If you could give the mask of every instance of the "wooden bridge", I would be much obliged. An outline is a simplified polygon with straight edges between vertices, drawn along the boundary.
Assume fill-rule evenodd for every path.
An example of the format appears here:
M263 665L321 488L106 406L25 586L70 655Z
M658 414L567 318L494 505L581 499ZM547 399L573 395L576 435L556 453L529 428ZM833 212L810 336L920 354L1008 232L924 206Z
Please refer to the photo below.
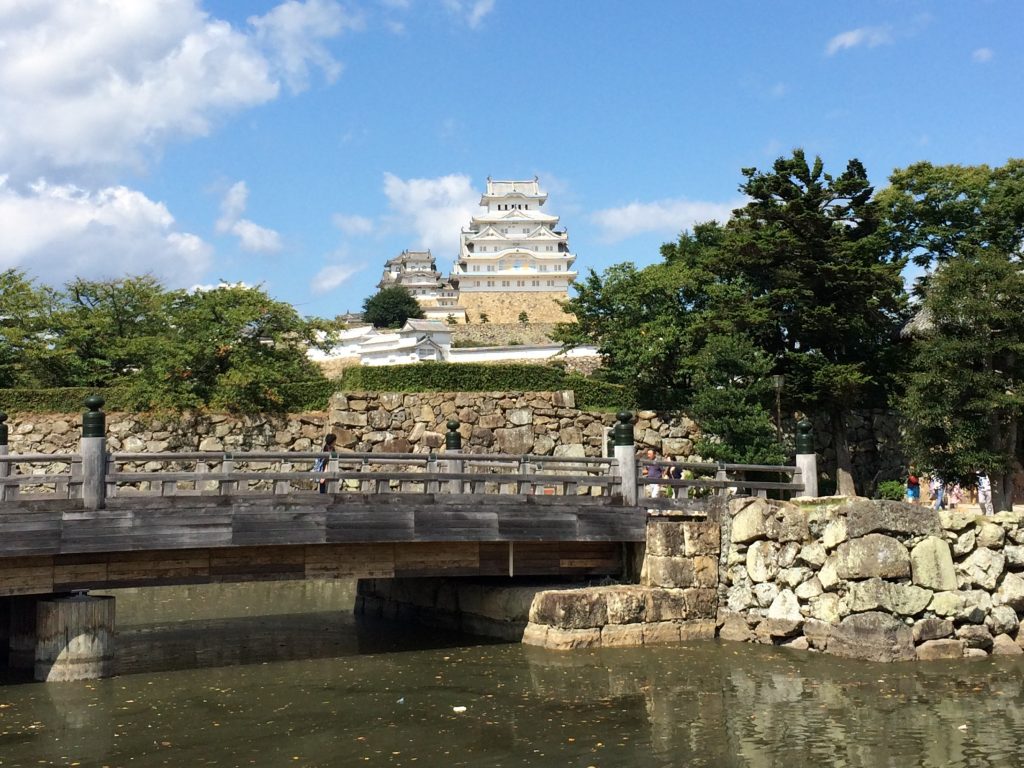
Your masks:
M432 454L253 452L107 453L100 414L86 413L79 453L9 455L4 417L0 414L0 646L7 627L12 658L34 653L36 678L103 675L107 657L71 658L68 637L82 632L97 640L87 647L108 647L102 638L112 634L113 601L65 595L115 587L278 579L435 576L515 576L582 577L621 575L630 559L628 545L645 542L647 514L689 507L691 494L797 492L803 489L797 468L637 460L628 414L622 414L615 432L614 456L605 458L462 453L455 422L450 422L445 452ZM671 468L680 469L680 479L669 478ZM657 485L658 498L647 492Z

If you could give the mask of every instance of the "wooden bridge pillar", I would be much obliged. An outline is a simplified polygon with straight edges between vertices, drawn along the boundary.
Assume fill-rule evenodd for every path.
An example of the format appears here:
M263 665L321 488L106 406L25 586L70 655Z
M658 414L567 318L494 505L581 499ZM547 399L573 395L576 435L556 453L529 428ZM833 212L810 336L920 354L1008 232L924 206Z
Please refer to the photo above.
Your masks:
M113 672L115 637L114 632L115 598L111 596L91 596L83 594L69 597L46 598L38 601L36 613L36 639L34 657L34 675L36 680L49 682L94 679L110 676Z

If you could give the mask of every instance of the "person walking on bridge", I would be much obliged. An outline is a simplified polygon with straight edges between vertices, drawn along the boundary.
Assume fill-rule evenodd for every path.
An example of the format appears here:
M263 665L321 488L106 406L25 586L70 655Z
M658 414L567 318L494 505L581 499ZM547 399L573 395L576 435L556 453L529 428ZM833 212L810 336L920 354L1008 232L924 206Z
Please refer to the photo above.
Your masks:
M323 454L333 454L337 438L335 434L331 433L326 435L322 449ZM327 467L328 459L327 455L316 458L312 472L324 472ZM327 479L319 479L319 493L326 494L327 490Z

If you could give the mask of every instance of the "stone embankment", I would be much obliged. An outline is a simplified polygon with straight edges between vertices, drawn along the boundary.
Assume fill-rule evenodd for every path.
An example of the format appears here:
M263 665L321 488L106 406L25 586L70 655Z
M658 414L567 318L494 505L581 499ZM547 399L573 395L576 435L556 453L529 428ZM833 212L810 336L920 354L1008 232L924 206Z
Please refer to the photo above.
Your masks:
M718 622L722 639L766 643L879 661L924 660L1021 653L1020 615L1024 612L1024 521L1019 513L984 517L968 512L940 512L896 502L824 499L797 504L750 499L733 501L722 525Z
M110 413L107 418L108 449L126 452L204 451L317 451L328 431L337 435L340 450L362 452L430 452L443 447L447 420L458 419L465 449L470 452L578 456L601 456L604 449L605 430L614 423L614 414L576 409L574 392L508 392L472 393L338 393L331 398L328 411L274 417L243 417L224 414L190 414L168 415ZM10 449L12 453L53 453L77 451L81 433L81 414L17 414L10 418ZM694 423L684 417L666 418L652 411L639 412L636 427L640 450L650 447L673 456L690 457L697 430Z
M438 582L427 587L377 582L364 593L379 614L423 619L439 611L450 626L557 650L670 643L709 639L760 643L876 661L938 660L1024 653L1020 622L1024 609L1024 514L984 517L972 512L941 512L899 503L830 497L791 503L756 499L710 500L703 511L650 517L638 584L569 587Z

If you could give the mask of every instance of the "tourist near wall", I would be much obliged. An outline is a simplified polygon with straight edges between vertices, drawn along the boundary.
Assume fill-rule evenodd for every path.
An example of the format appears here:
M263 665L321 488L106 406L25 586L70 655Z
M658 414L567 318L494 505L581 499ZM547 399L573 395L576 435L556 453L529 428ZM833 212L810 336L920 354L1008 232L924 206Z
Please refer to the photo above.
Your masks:
M823 498L797 504L754 499L734 499L722 519L718 622L722 639L767 643L879 661L921 660L1022 653L1024 634L1018 631L1024 607L1024 518L1010 512L986 518L966 511L936 511L903 503Z

